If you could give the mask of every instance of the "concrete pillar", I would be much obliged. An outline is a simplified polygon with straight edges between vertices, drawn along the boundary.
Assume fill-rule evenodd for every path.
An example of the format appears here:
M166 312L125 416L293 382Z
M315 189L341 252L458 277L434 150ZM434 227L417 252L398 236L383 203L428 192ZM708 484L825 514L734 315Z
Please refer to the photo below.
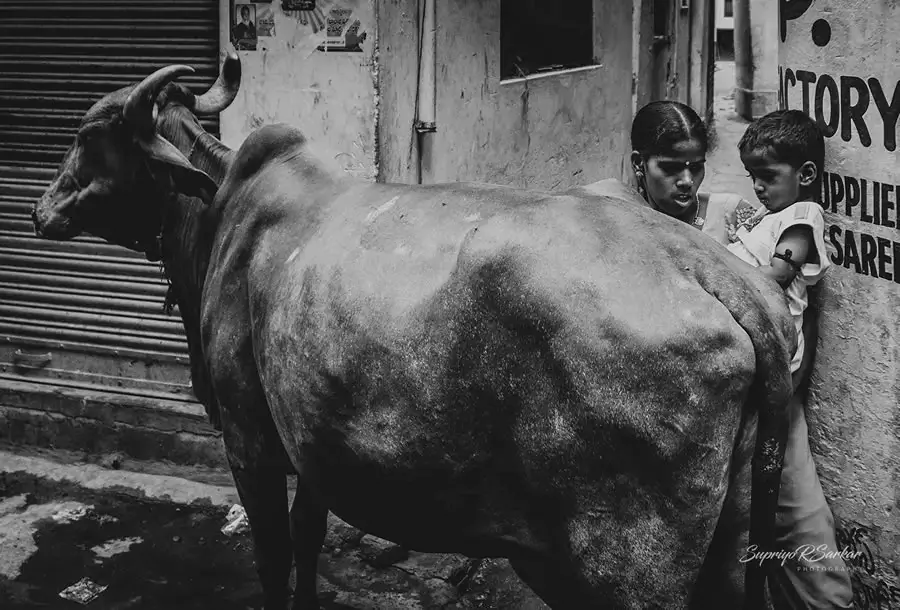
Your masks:
M734 36L735 58L735 110L741 117L750 120L764 115L778 108L778 14L779 0L734 0Z
M897 118L900 107L900 43L895 31L900 24L900 3L893 0L781 0L779 68L782 104L811 114L826 132L826 154L823 204L826 209L826 241L832 265L820 292L820 336L807 413L812 446L823 488L838 522L838 541L852 570L856 598L861 608L900 607L900 401L900 183L897 143Z

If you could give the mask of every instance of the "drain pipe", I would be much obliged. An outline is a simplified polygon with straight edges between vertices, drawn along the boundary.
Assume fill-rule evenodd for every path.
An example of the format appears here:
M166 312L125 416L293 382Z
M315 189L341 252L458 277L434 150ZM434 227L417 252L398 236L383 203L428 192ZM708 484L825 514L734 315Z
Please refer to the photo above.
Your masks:
M415 128L418 142L417 167L417 183L424 184L423 177L432 177L432 157L436 124L436 52L435 17L436 13L435 0L421 0L421 29L419 33L420 48L418 72L418 104L416 110Z

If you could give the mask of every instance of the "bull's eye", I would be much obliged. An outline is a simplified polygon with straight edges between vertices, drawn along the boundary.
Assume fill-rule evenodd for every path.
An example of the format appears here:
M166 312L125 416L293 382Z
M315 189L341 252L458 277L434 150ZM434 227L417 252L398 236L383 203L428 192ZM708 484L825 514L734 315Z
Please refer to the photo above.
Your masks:
M67 173L62 176L61 182L61 186L68 189L75 190L80 190L80 186L72 174Z

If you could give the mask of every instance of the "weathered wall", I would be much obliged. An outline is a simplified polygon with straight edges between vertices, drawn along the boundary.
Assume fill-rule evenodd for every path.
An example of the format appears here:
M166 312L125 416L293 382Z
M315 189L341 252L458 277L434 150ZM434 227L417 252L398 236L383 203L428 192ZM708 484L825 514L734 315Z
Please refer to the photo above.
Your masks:
M667 3L656 0L633 0L632 59L635 80L633 106L635 112L649 102L662 99L676 100L691 105L703 118L711 119L712 83L711 75L714 70L713 44L714 38L713 24L715 5L714 0L693 0L684 8L677 2ZM665 25L664 30L657 30L661 25Z
M414 128L418 68L417 61L419 38L417 0L380 0L378 9L380 100L378 132L380 156L380 179L387 182L412 183L416 181L417 150L416 134Z
M741 116L747 119L758 118L778 108L778 29L777 20L779 0L734 0L734 38L736 71L735 110ZM805 0L795 1L794 4L803 4Z
M376 174L376 0L341 0L318 2L316 11L283 11L281 1L255 3L257 15L269 10L275 15L273 36L258 36L257 50L238 50L243 68L241 89L236 100L221 116L221 136L226 145L237 147L251 131L262 125L282 122L298 127L324 156L332 158L345 170L363 178L374 179ZM329 17L334 26L337 17L347 19L337 36L328 37L330 46L346 40L346 34L356 20L360 22L355 35L366 37L359 45L362 51L332 50L324 51L316 48L326 41ZM229 0L223 0L221 6L221 41L228 42L231 29Z
M437 3L437 128L430 171L424 171L423 182L469 180L545 188L560 188L592 182L607 177L622 178L631 114L631 4L613 0L596 0L595 55L601 66L500 83L500 0L443 0ZM409 93L415 93L417 39L415 33L416 2L412 0L391 0L380 6L382 30L393 29L394 35L383 35L381 45L391 46L392 52L382 51L384 80L382 84L383 177L387 180L404 180L414 175L410 147L415 145L412 129L413 108ZM389 100L398 101L401 107L390 108Z
M900 108L900 45L895 30L900 21L900 5L894 0L819 0L812 2L781 1L785 38L781 46L782 104L808 112L826 129L826 236L833 266L825 280L820 338L808 412L813 447L823 487L840 522L839 543L865 553L853 561L856 596L863 608L900 607L900 433L900 322L900 217L900 169L896 145L898 112Z

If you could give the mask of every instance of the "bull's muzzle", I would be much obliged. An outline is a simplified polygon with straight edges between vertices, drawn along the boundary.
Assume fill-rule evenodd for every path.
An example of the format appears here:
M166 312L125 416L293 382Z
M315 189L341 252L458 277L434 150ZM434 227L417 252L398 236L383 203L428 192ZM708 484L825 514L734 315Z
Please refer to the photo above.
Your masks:
M58 207L66 208L63 206L58 206L47 202L44 197L33 207L31 215L35 233L37 237L55 240L68 240L78 235L81 231L71 219L57 211Z

